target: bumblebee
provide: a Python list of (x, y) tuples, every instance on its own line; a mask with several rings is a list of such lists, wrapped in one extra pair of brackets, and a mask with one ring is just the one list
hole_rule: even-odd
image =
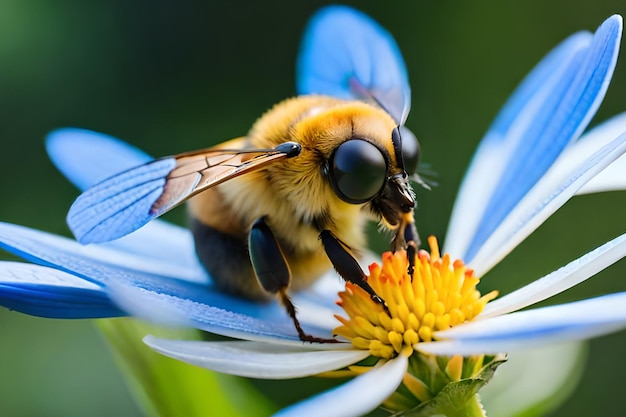
[(408, 248), (414, 250), (420, 243), (414, 223), (415, 196), (409, 180), (418, 165), (419, 145), (414, 135), (403, 126), (410, 104), (410, 91), (402, 58), (392, 36), (364, 14), (348, 7), (332, 6), (321, 10), (312, 19), (306, 31), (298, 62), (299, 96), (279, 103), (257, 120), (247, 135), (210, 148), (158, 159), (119, 174), (96, 185), (79, 196), (68, 212), (68, 224), (81, 243), (98, 243), (122, 237), (187, 200), (190, 224), (199, 258), (220, 289), (250, 299), (265, 299), (275, 294), (285, 307), (303, 341), (329, 341), (306, 334), (300, 326), (287, 289), (305, 289), (332, 266), (346, 280), (355, 283), (367, 291), (374, 300), (384, 305), (384, 301), (367, 284), (364, 273), (355, 258), (365, 245), (364, 222), (373, 219), (393, 234), (392, 249)]

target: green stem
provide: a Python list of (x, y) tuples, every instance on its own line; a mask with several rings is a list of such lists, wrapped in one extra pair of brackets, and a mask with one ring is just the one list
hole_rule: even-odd
[(202, 333), (193, 329), (168, 329), (125, 318), (95, 321), (108, 343), (135, 399), (147, 417), (202, 417), (210, 415), (231, 416), (263, 416), (275, 411), (275, 407), (250, 386), (246, 379), (216, 373), (163, 356), (149, 349), (142, 341), (143, 337), (148, 334), (172, 339), (199, 340)]

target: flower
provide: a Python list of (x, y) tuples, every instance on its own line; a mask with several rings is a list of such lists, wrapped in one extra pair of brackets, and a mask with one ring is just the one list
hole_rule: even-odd
[[(147, 337), (146, 344), (168, 355), (225, 373), (261, 378), (291, 378), (338, 370), (370, 357), (373, 352), (347, 344), (302, 345), (281, 308), (275, 305), (262, 306), (216, 292), (195, 257), (191, 235), (184, 229), (155, 220), (132, 235), (104, 245), (82, 246), (71, 240), (16, 225), (0, 224), (0, 246), (33, 263), (1, 262), (0, 304), (33, 315), (62, 318), (114, 317), (129, 314), (164, 323), (189, 326), (242, 340), (223, 342), (176, 341)], [(626, 188), (623, 178), (611, 171), (624, 169), (626, 146), (626, 116), (621, 115), (580, 137), (601, 102), (615, 66), (623, 22), (616, 15), (602, 24), (594, 36), (587, 33), (574, 34), (547, 56), (526, 79), (506, 105), (478, 149), (459, 194), (446, 241), (447, 251), (471, 266), (476, 276), (483, 275), (576, 193)], [(558, 270), (513, 293), (487, 304), (474, 320), (443, 330), (435, 329), (431, 336), (421, 335), (419, 343), (410, 342), (391, 353), (375, 355), (387, 359), (342, 386), (285, 410), (284, 414), (326, 410), (345, 415), (361, 415), (385, 401), (405, 379), (414, 350), (427, 355), (463, 356), (507, 352), (553, 342), (593, 337), (626, 327), (626, 294), (620, 293), (578, 302), (520, 312), (513, 312), (548, 298), (588, 278), (626, 255), (626, 235), (622, 235)], [(148, 155), (108, 137), (74, 129), (56, 131), (47, 141), (53, 162), (82, 189), (113, 173), (148, 160)], [(328, 278), (295, 299), (308, 333), (326, 335), (334, 328), (336, 280)], [(458, 359), (450, 359), (446, 365), (452, 380), (460, 378)], [(115, 166), (101, 166), (100, 161), (117, 161)], [(431, 252), (430, 259), (439, 259)]]

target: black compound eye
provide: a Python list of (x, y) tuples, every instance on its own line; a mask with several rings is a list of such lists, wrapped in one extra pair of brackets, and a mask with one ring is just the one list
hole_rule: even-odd
[(387, 173), (387, 162), (381, 151), (374, 145), (362, 139), (351, 139), (341, 144), (332, 155), (330, 163), (330, 181), (335, 191), (340, 198), (348, 203), (357, 204), (367, 202), (377, 195), (385, 184)]
[(394, 129), (392, 135), (401, 135), (401, 141), (402, 153), (405, 172), (410, 176), (416, 173), (419, 162), (421, 151), (419, 143), (416, 137), (408, 128), (402, 126), (398, 129)]

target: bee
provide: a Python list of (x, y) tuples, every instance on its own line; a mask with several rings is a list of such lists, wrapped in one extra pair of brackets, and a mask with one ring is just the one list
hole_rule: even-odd
[(359, 284), (377, 303), (385, 303), (368, 284), (356, 258), (365, 245), (365, 222), (373, 219), (393, 234), (392, 249), (408, 248), (413, 251), (420, 244), (414, 221), (415, 196), (409, 178), (415, 173), (420, 153), (416, 137), (404, 125), (410, 105), (410, 92), (405, 67), (397, 45), (389, 33), (363, 13), (344, 6), (331, 6), (320, 10), (311, 20), (305, 34), (298, 62), (298, 87), (300, 95), (277, 104), (256, 121), (247, 135), (210, 148), (157, 159), (114, 176), (90, 188), (77, 198), (68, 213), (68, 225), (81, 243), (99, 243), (122, 237), (187, 200), (191, 228), (198, 257), (220, 290), (250, 299), (262, 300), (277, 296), (290, 316), (301, 340), (312, 342), (335, 341), (311, 336), (302, 330), (288, 292), (308, 287), (332, 266), (344, 280)]

